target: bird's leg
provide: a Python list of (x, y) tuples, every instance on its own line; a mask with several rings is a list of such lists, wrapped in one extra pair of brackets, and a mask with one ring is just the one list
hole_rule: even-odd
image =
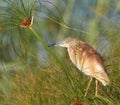
[(98, 80), (95, 80), (96, 87), (95, 90), (95, 96), (99, 95), (98, 94)]
[(86, 91), (84, 96), (85, 98), (88, 93), (89, 88), (91, 84), (93, 78), (91, 76), (88, 84), (86, 90)]

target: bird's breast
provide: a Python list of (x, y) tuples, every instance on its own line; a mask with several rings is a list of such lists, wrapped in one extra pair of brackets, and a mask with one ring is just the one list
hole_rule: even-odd
[(84, 50), (79, 47), (80, 48), (76, 47), (78, 48), (73, 47), (75, 48), (70, 47), (72, 48), (68, 48), (68, 50), (67, 48), (70, 59), (77, 68), (85, 74), (91, 76), (92, 74), (90, 70), (89, 69), (87, 61), (87, 54), (83, 51)]
[(69, 48), (68, 49), (67, 48), (70, 59), (75, 66), (80, 70), (84, 69), (83, 68), (83, 65), (82, 65), (84, 61), (83, 57), (81, 56), (84, 55), (80, 52), (83, 50), (79, 49), (75, 48), (76, 47), (72, 48), (73, 47)]

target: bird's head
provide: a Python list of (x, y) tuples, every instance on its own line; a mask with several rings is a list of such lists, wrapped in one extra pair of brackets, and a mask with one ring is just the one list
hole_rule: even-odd
[(78, 39), (70, 37), (66, 38), (62, 41), (49, 45), (49, 47), (56, 46), (66, 47), (67, 48), (71, 46), (72, 45), (76, 44), (78, 41)]

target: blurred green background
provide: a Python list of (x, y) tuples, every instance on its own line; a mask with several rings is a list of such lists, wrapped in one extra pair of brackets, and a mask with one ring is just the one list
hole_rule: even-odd
[[(16, 105), (14, 104), (23, 105), (120, 105), (120, 84), (119, 80), (120, 74), (120, 37), (120, 0), (48, 0), (0, 0), (0, 105)], [(46, 46), (55, 42), (60, 41), (69, 36), (76, 37), (88, 43), (92, 46), (102, 55), (111, 83), (109, 87), (104, 87), (99, 83), (99, 97), (94, 97), (94, 89), (95, 85), (93, 81), (88, 95), (85, 99), (83, 97), (89, 78), (83, 74), (72, 64), (66, 51), (66, 49), (57, 47), (55, 48), (49, 48)], [(20, 26), (26, 18), (30, 20), (33, 15), (34, 17), (32, 28), (27, 27), (20, 27)], [(35, 37), (37, 33), (38, 37)]]

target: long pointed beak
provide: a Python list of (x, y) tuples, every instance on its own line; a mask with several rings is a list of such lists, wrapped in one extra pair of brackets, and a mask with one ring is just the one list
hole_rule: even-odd
[(54, 43), (50, 45), (47, 46), (50, 47), (58, 46), (62, 43), (60, 42), (56, 42), (58, 43)]
[(48, 47), (52, 47), (56, 46), (56, 43), (52, 43), (54, 44), (48, 45)]

